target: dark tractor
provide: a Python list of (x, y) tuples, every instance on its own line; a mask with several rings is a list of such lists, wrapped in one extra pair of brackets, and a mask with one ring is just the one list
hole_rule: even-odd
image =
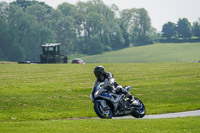
[(68, 60), (67, 56), (63, 55), (60, 55), (60, 43), (48, 43), (43, 45), (42, 46), (42, 55), (40, 55), (41, 64), (42, 63), (67, 63), (68, 61)]

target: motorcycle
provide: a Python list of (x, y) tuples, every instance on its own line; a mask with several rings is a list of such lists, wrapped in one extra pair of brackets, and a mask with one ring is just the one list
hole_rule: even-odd
[[(113, 117), (117, 117), (122, 116), (131, 115), (136, 118), (141, 118), (145, 116), (146, 112), (145, 107), (141, 100), (135, 97), (134, 98), (131, 102), (124, 94), (117, 94), (112, 90), (107, 89), (103, 87), (103, 82), (97, 84), (99, 85), (93, 86), (94, 92), (93, 101), (94, 105), (94, 109), (97, 115), (101, 118), (111, 119)], [(124, 88), (128, 91), (131, 89), (131, 86), (129, 86)]]

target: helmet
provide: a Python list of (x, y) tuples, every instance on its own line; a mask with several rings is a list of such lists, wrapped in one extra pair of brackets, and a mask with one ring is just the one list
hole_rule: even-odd
[(95, 75), (98, 80), (102, 74), (103, 75), (105, 72), (105, 71), (103, 66), (96, 66), (94, 69), (94, 75)]

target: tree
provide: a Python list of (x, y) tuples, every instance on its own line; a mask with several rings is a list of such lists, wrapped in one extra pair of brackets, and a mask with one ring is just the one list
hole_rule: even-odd
[(162, 28), (162, 36), (167, 38), (168, 40), (175, 36), (177, 34), (176, 29), (176, 24), (172, 22), (167, 22), (169, 23), (164, 24)]
[(97, 54), (101, 54), (103, 50), (104, 46), (101, 41), (99, 37), (97, 35), (91, 36), (89, 36), (91, 37), (85, 40), (86, 41), (84, 45), (85, 45), (84, 52), (86, 54), (93, 55)]
[(199, 21), (194, 22), (192, 28), (192, 30), (195, 36), (200, 37), (200, 19), (199, 17)]
[(111, 34), (109, 34), (110, 39), (111, 43), (111, 46), (114, 50), (119, 49), (126, 47), (125, 45), (125, 41), (123, 32), (119, 24), (113, 23), (114, 24), (110, 27), (113, 29), (113, 33)]
[(4, 17), (0, 15), (0, 58), (5, 58), (6, 60), (7, 56), (8, 53), (7, 52), (12, 42), (12, 39), (11, 38), (9, 25), (6, 23), (6, 19), (4, 19)]
[(76, 14), (78, 10), (77, 10), (76, 6), (68, 3), (64, 3), (58, 6), (58, 10), (59, 10), (66, 16), (72, 16), (73, 18), (74, 14)]
[(149, 43), (148, 40), (148, 33), (150, 32), (151, 28), (151, 21), (149, 15), (148, 17), (148, 12), (143, 8), (139, 9), (133, 8), (135, 9), (126, 9), (122, 11), (121, 16), (121, 21), (123, 21), (122, 25), (126, 30), (129, 33), (131, 42), (134, 43), (142, 44)]
[[(103, 50), (110, 50), (111, 48), (116, 49), (118, 49), (124, 47), (124, 42), (123, 33), (120, 27), (119, 21), (115, 17), (114, 9), (112, 9), (108, 7), (100, 0), (91, 0), (86, 3), (80, 2), (77, 3), (77, 8), (81, 13), (82, 18), (79, 24), (81, 24), (80, 26), (82, 29), (83, 30), (78, 33), (84, 33), (82, 34), (85, 40), (92, 40), (94, 39), (89, 38), (97, 35), (100, 39), (100, 41), (103, 45)], [(117, 10), (117, 8), (115, 5), (115, 10)]]
[[(26, 55), (24, 54), (20, 54), (23, 50), (24, 48), (22, 43), (23, 37), (26, 33), (25, 34), (26, 28), (27, 26), (28, 28), (30, 24), (27, 20), (31, 21), (29, 20), (31, 19), (27, 19), (27, 14), (24, 13), (22, 8), (17, 5), (11, 4), (8, 9), (7, 7), (5, 11), (6, 17), (6, 21), (8, 25), (9, 29), (9, 34), (11, 39), (12, 37), (12, 41), (6, 52), (7, 52), (7, 60), (14, 61), (18, 61), (15, 59), (20, 59), (22, 60), (26, 58), (22, 55)], [(15, 57), (19, 57), (20, 58), (17, 58)], [(20, 53), (19, 51), (20, 49)], [(18, 55), (19, 54), (21, 55)]]
[(177, 26), (177, 30), (179, 37), (186, 38), (184, 39), (191, 38), (192, 34), (192, 29), (191, 24), (188, 20), (187, 18), (182, 18), (184, 19), (179, 19)]
[(149, 38), (149, 42), (150, 42), (154, 43), (159, 41), (160, 40), (162, 36), (161, 33), (158, 32), (156, 28), (152, 27), (150, 31), (148, 36)]
[(56, 32), (57, 37), (56, 41), (57, 39), (63, 46), (63, 50), (65, 50), (69, 52), (73, 52), (75, 48), (74, 45), (75, 47), (74, 43), (76, 42), (74, 42), (76, 37), (76, 33), (74, 25), (74, 19), (72, 17), (68, 16), (63, 16), (62, 18), (58, 20), (54, 27), (55, 32)]
[(8, 52), (7, 52), (9, 48), (11, 45), (12, 41), (13, 41), (11, 37), (9, 25), (6, 21), (7, 21), (6, 16), (7, 16), (5, 11), (8, 6), (8, 4), (4, 2), (1, 2), (0, 5), (0, 59), (2, 60), (6, 60), (8, 59), (7, 54), (8, 56)]
[(37, 22), (42, 23), (46, 25), (48, 24), (48, 16), (50, 13), (51, 8), (49, 8), (45, 6), (38, 3), (32, 5), (28, 7), (27, 6), (26, 12), (30, 15), (34, 16)]
[[(43, 24), (42, 22), (38, 22), (38, 20), (33, 14), (29, 14), (29, 12), (23, 11), (25, 10), (21, 7), (17, 5), (13, 4), (12, 3), (6, 11), (7, 16), (6, 20), (10, 30), (10, 35), (13, 41), (11, 45), (11, 46), (7, 52), (9, 55), (9, 60), (15, 61), (24, 60), (31, 60), (38, 61), (41, 50), (41, 45), (44, 43), (50, 42), (55, 40), (55, 35), (53, 31), (44, 25)], [(27, 10), (33, 6), (35, 6), (36, 5), (31, 5), (27, 7)], [(15, 57), (17, 56), (18, 58)]]
[(5, 12), (4, 14), (6, 7), (7, 9), (8, 5), (6, 2), (0, 2), (0, 15), (4, 15), (3, 14), (5, 15)]
[(19, 61), (24, 59), (25, 55), (24, 56), (25, 52), (24, 54), (24, 49), (20, 44), (14, 43), (9, 47), (9, 48), (7, 52), (10, 54), (7, 55), (8, 61)]
[(25, 0), (17, 0), (13, 2), (10, 4), (19, 6), (24, 10), (29, 6), (31, 5), (33, 1)]

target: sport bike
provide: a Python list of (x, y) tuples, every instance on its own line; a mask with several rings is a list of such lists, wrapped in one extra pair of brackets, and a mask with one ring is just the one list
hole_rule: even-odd
[[(101, 118), (106, 118), (110, 119), (113, 117), (117, 117), (122, 116), (131, 115), (136, 118), (140, 118), (144, 117), (146, 112), (145, 107), (141, 100), (135, 97), (134, 98), (133, 100), (129, 100), (124, 94), (116, 94), (114, 91), (114, 89), (108, 89), (103, 87), (103, 82), (99, 82), (98, 84), (93, 86), (93, 89), (95, 89), (93, 99), (95, 113)], [(124, 87), (128, 92), (131, 88), (131, 86), (127, 86), (129, 87)]]

